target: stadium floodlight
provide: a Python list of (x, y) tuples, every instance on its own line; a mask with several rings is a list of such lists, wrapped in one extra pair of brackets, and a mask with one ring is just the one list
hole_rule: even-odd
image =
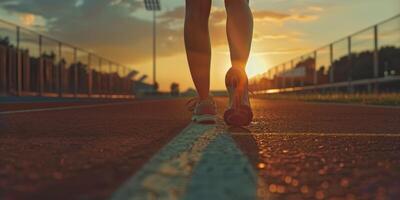
[(144, 0), (146, 10), (151, 11), (160, 11), (161, 9), (161, 8), (159, 0)]
[(146, 10), (151, 11), (153, 11), (153, 84), (155, 88), (157, 87), (156, 76), (156, 11), (160, 11), (161, 9), (160, 1), (158, 0), (144, 0)]

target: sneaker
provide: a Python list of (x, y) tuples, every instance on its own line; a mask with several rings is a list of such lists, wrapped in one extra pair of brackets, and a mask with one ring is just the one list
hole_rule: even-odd
[(216, 123), (216, 118), (217, 120), (216, 113), (217, 115), (216, 109), (216, 105), (212, 98), (209, 98), (205, 100), (200, 100), (196, 98), (195, 99), (191, 99), (187, 104), (189, 111), (193, 112), (192, 121), (198, 123), (208, 124), (212, 124)]
[(229, 105), (228, 110), (225, 111), (224, 116), (224, 120), (227, 125), (234, 126), (246, 126), (250, 124), (253, 118), (253, 115), (249, 99), (248, 83), (248, 79), (246, 73), (243, 69), (231, 67), (227, 73), (225, 79), (225, 84), (227, 88), (229, 95)]

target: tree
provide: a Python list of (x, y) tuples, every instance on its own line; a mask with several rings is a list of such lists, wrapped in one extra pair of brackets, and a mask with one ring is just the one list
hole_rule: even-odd
[(179, 96), (180, 91), (179, 90), (179, 84), (174, 82), (173, 82), (170, 87), (170, 90), (171, 96)]

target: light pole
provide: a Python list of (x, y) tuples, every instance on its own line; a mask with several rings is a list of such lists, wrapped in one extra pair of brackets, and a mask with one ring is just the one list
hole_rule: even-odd
[(156, 80), (156, 50), (157, 46), (156, 45), (156, 11), (160, 11), (161, 9), (160, 3), (159, 0), (144, 0), (146, 10), (154, 12), (153, 13), (153, 84), (155, 87), (157, 83)]

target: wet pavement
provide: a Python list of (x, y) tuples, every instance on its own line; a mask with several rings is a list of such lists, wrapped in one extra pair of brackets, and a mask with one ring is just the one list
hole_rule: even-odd
[(314, 199), (396, 199), (400, 197), (400, 137), (380, 136), (339, 136), (326, 135), (322, 136), (308, 135), (276, 135), (261, 134), (253, 136), (258, 146), (259, 162), (255, 165), (259, 170), (259, 196), (268, 199), (302, 199), (307, 198)]
[[(28, 199), (33, 196), (42, 199), (107, 199), (126, 184), (133, 174), (132, 185), (143, 187), (141, 180), (153, 196), (141, 195), (147, 200), (169, 188), (169, 193), (161, 197), (180, 199), (214, 199), (247, 199), (251, 198), (268, 199), (400, 199), (400, 109), (348, 105), (318, 104), (288, 101), (252, 100), (255, 118), (251, 126), (244, 128), (228, 128), (220, 121), (215, 128), (192, 125), (193, 130), (179, 132), (189, 123), (190, 115), (185, 110), (185, 99), (179, 100), (145, 101), (131, 104), (52, 111), (0, 115), (0, 199)], [(219, 114), (222, 115), (226, 102), (226, 98), (218, 98)], [(138, 190), (127, 185), (128, 194)]]
[[(186, 100), (166, 100), (164, 101), (150, 101), (143, 103), (137, 101), (94, 107), (75, 107), (79, 106), (86, 106), (87, 102), (70, 104), (62, 103), (42, 103), (38, 106), (19, 104), (2, 107), (8, 112), (13, 109), (20, 111), (22, 106), (28, 109), (28, 113), (14, 113), (0, 114), (0, 200), (27, 199), (58, 199), (106, 199), (129, 177), (143, 166), (160, 148), (166, 144), (188, 124), (191, 115), (186, 112), (185, 105)], [(35, 108), (43, 109), (47, 107), (53, 108), (62, 106), (72, 106), (76, 108), (67, 110), (54, 110), (34, 112), (29, 112)]]
[[(257, 194), (260, 199), (400, 199), (400, 109), (375, 108), (362, 106), (319, 104), (309, 104), (297, 102), (264, 102), (260, 100), (253, 101), (256, 119), (252, 126), (245, 132), (239, 130), (231, 132), (233, 137), (251, 160), (253, 165), (258, 171), (258, 187)], [(257, 145), (246, 145), (246, 143), (252, 143)]]

